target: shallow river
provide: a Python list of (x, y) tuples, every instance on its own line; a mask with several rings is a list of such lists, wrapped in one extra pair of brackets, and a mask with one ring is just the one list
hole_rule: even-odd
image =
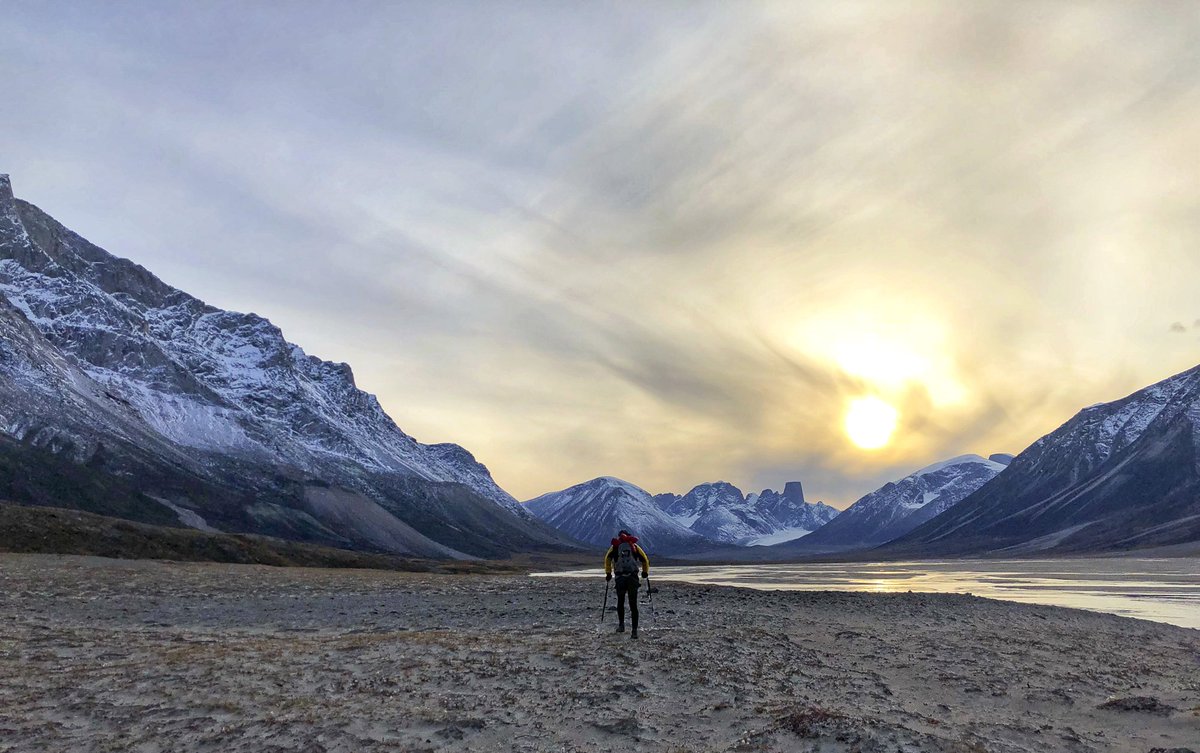
[[(1200, 629), (1200, 558), (1150, 559), (1115, 558), (1107, 559), (948, 561), (665, 567), (652, 569), (652, 579), (779, 590), (839, 590), (843, 591), (968, 593), (990, 598), (1095, 610)], [(556, 575), (595, 575), (601, 571), (578, 571)]]

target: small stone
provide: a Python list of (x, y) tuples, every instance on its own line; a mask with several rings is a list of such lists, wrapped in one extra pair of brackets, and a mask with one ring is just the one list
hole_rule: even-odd
[(593, 724), (596, 728), (611, 734), (622, 735), (634, 735), (640, 732), (640, 726), (634, 717), (627, 717), (608, 723), (599, 723)]
[(1176, 710), (1175, 708), (1162, 702), (1156, 698), (1148, 696), (1130, 696), (1132, 697), (1111, 698), (1104, 703), (1097, 706), (1098, 709), (1131, 712), (1140, 712), (1167, 715)]

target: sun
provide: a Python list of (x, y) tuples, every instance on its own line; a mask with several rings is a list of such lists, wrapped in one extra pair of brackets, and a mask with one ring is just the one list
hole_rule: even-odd
[(894, 407), (878, 397), (871, 396), (852, 399), (848, 404), (844, 419), (844, 428), (849, 439), (860, 448), (868, 450), (880, 449), (888, 444), (897, 426), (900, 412)]

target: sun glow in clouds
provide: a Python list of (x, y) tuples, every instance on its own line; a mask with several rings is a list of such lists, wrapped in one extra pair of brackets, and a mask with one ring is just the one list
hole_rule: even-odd
[(870, 450), (880, 449), (888, 444), (898, 424), (899, 414), (897, 409), (878, 397), (871, 396), (853, 399), (849, 402), (844, 419), (844, 428), (847, 435), (854, 444), (863, 449)]
[(889, 339), (873, 333), (841, 337), (833, 350), (834, 360), (845, 373), (867, 380), (875, 384), (889, 388), (897, 388), (911, 381), (923, 381), (933, 369), (929, 358), (896, 339)]
[(867, 382), (872, 388), (894, 394), (912, 385), (920, 385), (926, 390), (933, 404), (940, 408), (960, 405), (967, 397), (966, 389), (959, 381), (940, 325), (925, 322), (885, 334), (869, 331), (840, 335), (832, 351), (832, 359), (843, 372)]
[[(856, 462), (886, 447), (890, 452), (874, 454), (873, 462), (922, 459), (939, 450), (947, 426), (955, 426), (979, 407), (963, 378), (959, 349), (945, 313), (932, 310), (914, 299), (894, 300), (883, 291), (872, 299), (864, 296), (850, 297), (839, 305), (805, 313), (802, 318), (782, 323), (787, 343), (804, 358), (827, 368), (840, 394), (831, 414), (825, 414), (826, 428), (843, 445), (858, 450)], [(902, 413), (907, 418), (905, 433), (897, 433)]]

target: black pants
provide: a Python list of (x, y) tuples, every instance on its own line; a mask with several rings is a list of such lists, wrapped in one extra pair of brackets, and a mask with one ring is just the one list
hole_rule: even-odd
[(637, 598), (639, 586), (638, 574), (629, 575), (619, 575), (615, 577), (617, 605), (617, 610), (620, 624), (624, 626), (625, 616), (625, 598), (628, 597), (630, 610), (632, 630), (636, 632), (638, 625), (638, 615)]

